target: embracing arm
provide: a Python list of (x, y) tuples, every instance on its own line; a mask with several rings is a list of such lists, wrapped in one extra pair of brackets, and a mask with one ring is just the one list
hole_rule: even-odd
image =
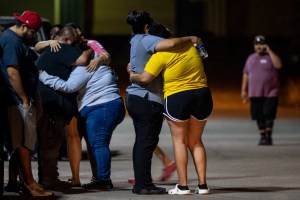
[(188, 36), (184, 37), (176, 38), (165, 39), (161, 41), (156, 45), (155, 50), (156, 52), (165, 51), (176, 49), (183, 47), (187, 45), (199, 44), (203, 44), (202, 40), (199, 38), (195, 36)]
[(139, 74), (135, 74), (131, 71), (129, 71), (130, 75), (130, 80), (133, 82), (137, 83), (141, 85), (144, 85), (150, 83), (155, 77), (155, 76), (146, 71), (143, 71), (143, 72)]
[(86, 70), (84, 66), (79, 66), (74, 69), (71, 73), (69, 77), (66, 81), (59, 78), (60, 77), (50, 75), (45, 71), (41, 72), (39, 76), (39, 80), (42, 82), (47, 86), (51, 87), (52, 89), (67, 93), (72, 93), (77, 91), (84, 86), (85, 86), (88, 81), (90, 77), (90, 74), (86, 72)]
[(87, 71), (91, 72), (92, 71), (93, 71), (101, 64), (109, 65), (111, 60), (110, 54), (106, 51), (106, 50), (98, 41), (94, 40), (88, 40), (87, 44), (94, 52), (98, 54), (98, 57), (92, 59), (87, 67)]
[(35, 50), (39, 53), (41, 53), (42, 50), (48, 46), (50, 46), (52, 52), (53, 51), (55, 52), (59, 51), (59, 50), (61, 47), (58, 41), (56, 40), (49, 40), (45, 41), (42, 41), (38, 42), (35, 46)]
[(93, 50), (92, 49), (88, 49), (88, 50), (83, 51), (81, 55), (75, 62), (74, 64), (73, 62), (73, 66), (85, 65), (86, 66), (88, 65), (90, 61), (93, 54)]
[(97, 57), (91, 60), (89, 64), (86, 68), (87, 71), (90, 72), (95, 71), (96, 67), (102, 64), (108, 65), (110, 62), (110, 55), (109, 53), (105, 51), (106, 52), (100, 53), (102, 54)]

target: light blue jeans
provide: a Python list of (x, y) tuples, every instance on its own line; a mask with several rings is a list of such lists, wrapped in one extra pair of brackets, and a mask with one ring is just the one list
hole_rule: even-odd
[(97, 180), (109, 179), (111, 171), (111, 156), (109, 146), (113, 132), (119, 123), (120, 124), (122, 122), (125, 116), (125, 109), (124, 104), (122, 98), (120, 98), (101, 104), (92, 106), (88, 106), (82, 109), (80, 113), (86, 123), (87, 134), (88, 140), (93, 152), (97, 165)]

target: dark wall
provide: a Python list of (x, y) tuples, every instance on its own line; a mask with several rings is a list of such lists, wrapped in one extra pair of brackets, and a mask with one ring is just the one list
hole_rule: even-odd
[(177, 35), (181, 36), (186, 35), (201, 35), (206, 30), (205, 27), (205, 20), (206, 5), (204, 2), (200, 1), (185, 1), (177, 0), (176, 3), (176, 17)]
[(226, 0), (227, 8), (227, 36), (238, 36), (236, 37), (245, 36), (251, 36), (259, 33), (272, 36), (281, 36), (288, 37), (294, 35), (299, 34), (300, 30), (300, 0), (242, 0), (244, 1), (236, 0)]

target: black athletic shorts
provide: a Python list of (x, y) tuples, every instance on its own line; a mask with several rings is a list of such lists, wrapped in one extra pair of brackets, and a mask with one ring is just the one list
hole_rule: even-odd
[(276, 118), (276, 115), (278, 103), (278, 97), (257, 97), (253, 98), (250, 98), (251, 105), (250, 108), (251, 116), (253, 120), (264, 119), (271, 120)]
[(164, 103), (164, 116), (173, 121), (186, 121), (192, 116), (198, 120), (204, 120), (208, 118), (212, 111), (213, 107), (213, 103), (211, 93), (209, 88), (205, 87), (205, 88), (184, 91), (182, 92), (176, 93), (165, 98)]

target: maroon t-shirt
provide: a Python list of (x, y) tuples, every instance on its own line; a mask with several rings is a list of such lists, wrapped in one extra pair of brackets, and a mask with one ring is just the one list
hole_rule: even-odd
[(278, 74), (278, 70), (274, 67), (270, 57), (268, 54), (260, 55), (262, 56), (255, 54), (257, 53), (254, 53), (248, 56), (243, 72), (247, 74), (248, 74), (249, 78), (248, 85), (248, 96), (251, 97), (274, 97), (278, 96), (279, 82)]

